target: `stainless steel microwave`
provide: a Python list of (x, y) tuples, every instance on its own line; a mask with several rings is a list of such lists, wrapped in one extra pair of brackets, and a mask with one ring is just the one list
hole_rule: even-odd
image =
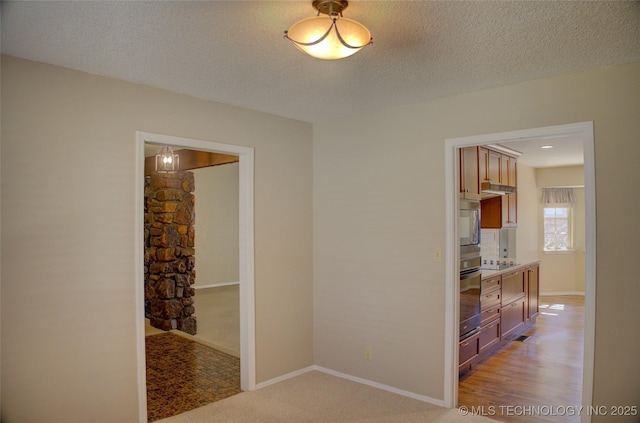
[(459, 199), (459, 205), (458, 228), (459, 242), (461, 255), (475, 253), (479, 253), (480, 249), (480, 205), (479, 201)]

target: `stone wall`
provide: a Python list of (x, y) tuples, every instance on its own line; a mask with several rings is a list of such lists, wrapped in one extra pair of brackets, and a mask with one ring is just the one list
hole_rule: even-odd
[(145, 267), (145, 316), (150, 319), (151, 326), (164, 330), (177, 329), (193, 335), (197, 329), (194, 304), (195, 262), (194, 240), (195, 236), (195, 198), (193, 194), (195, 187), (194, 172), (178, 171), (176, 172), (155, 172), (145, 179), (145, 249), (144, 253)]

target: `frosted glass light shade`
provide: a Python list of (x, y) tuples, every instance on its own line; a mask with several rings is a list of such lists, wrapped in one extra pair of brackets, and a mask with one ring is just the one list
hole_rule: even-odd
[(292, 25), (284, 36), (294, 43), (299, 49), (312, 56), (320, 59), (333, 60), (351, 56), (372, 42), (369, 30), (363, 25), (356, 21), (349, 19), (324, 16), (317, 16), (302, 20)]

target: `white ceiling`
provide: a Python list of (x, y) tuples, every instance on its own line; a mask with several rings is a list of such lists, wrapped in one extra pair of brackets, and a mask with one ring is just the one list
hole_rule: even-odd
[[(517, 161), (534, 168), (565, 166), (584, 165), (584, 160), (583, 141), (580, 137), (574, 136), (562, 136), (564, 137), (542, 138), (509, 142), (501, 142), (500, 145), (507, 147), (523, 154)], [(541, 146), (550, 146), (553, 148), (548, 148), (542, 149)]]
[(345, 60), (323, 61), (306, 56), (283, 38), (283, 31), (296, 21), (315, 15), (310, 1), (263, 1), (2, 1), (1, 41), (2, 53), (157, 87), (198, 97), (309, 122), (322, 122), (345, 116), (425, 101), (436, 98), (560, 74), (625, 63), (640, 61), (640, 1), (351, 1), (343, 16), (362, 22), (370, 29), (375, 43)]

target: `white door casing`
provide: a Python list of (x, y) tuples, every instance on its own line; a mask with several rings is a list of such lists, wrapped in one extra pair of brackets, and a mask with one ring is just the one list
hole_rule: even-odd
[[(459, 282), (457, 277), (459, 256), (457, 237), (457, 216), (459, 175), (456, 154), (457, 148), (537, 138), (557, 138), (561, 142), (561, 136), (573, 135), (581, 137), (583, 141), (585, 197), (585, 253), (586, 257), (585, 282), (585, 327), (583, 369), (582, 406), (589, 408), (592, 404), (594, 352), (595, 347), (596, 251), (595, 188), (595, 167), (593, 122), (581, 122), (577, 123), (450, 139), (445, 139), (445, 189), (446, 223), (446, 245), (445, 338), (444, 402), (446, 407), (451, 408), (457, 407), (458, 395), (458, 329), (459, 311), (458, 298)], [(581, 423), (591, 422), (590, 414), (586, 413), (581, 416)]]
[(144, 163), (145, 159), (144, 148), (145, 143), (175, 146), (196, 150), (234, 155), (239, 156), (239, 249), (240, 345), (241, 389), (246, 392), (256, 388), (255, 372), (255, 338), (254, 241), (254, 148), (246, 147), (138, 131), (136, 135), (136, 141), (135, 226), (136, 259), (135, 259), (137, 359), (139, 422), (147, 422), (145, 338), (144, 302), (144, 260), (143, 256), (144, 246), (144, 209), (143, 205), (144, 191)]

